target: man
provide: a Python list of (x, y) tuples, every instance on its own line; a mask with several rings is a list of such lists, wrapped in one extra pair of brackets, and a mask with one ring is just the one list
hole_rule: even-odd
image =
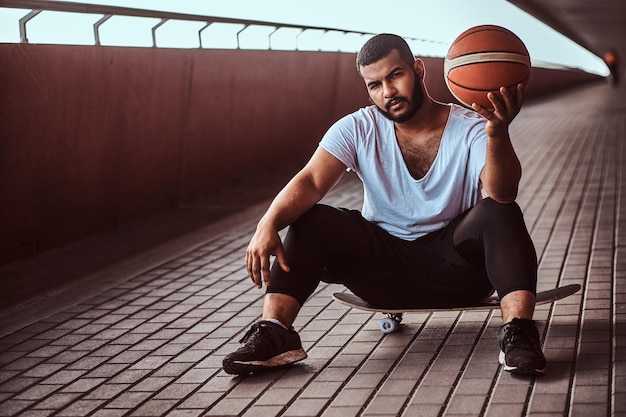
[[(279, 193), (259, 222), (246, 252), (247, 271), (257, 288), (266, 285), (262, 319), (242, 338), (243, 347), (225, 357), (223, 364), (226, 373), (245, 374), (292, 363), (307, 358), (293, 324), (299, 310), (321, 281), (341, 283), (371, 304), (390, 307), (449, 306), (473, 303), (496, 289), (501, 299), (501, 308), (504, 324), (499, 334), (500, 360), (506, 370), (521, 374), (542, 374), (546, 365), (533, 319), (538, 261), (518, 205), (514, 202), (522, 169), (510, 141), (507, 128), (522, 106), (523, 86), (488, 94), (495, 112), (474, 105), (475, 112), (456, 105), (439, 103), (430, 98), (424, 85), (424, 62), (415, 59), (403, 38), (383, 33), (368, 40), (357, 55), (357, 66), (373, 104), (341, 119), (328, 130), (310, 161)], [(363, 213), (316, 204), (342, 177), (346, 169), (354, 170), (364, 184)], [(290, 225), (283, 244), (277, 232)], [(276, 257), (270, 272), (270, 256)], [(490, 196), (482, 199), (482, 189)]]

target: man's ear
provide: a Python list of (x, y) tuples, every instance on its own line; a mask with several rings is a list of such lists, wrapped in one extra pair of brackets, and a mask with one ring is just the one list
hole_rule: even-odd
[(425, 76), (425, 67), (424, 63), (420, 58), (416, 58), (413, 66), (415, 71), (419, 74), (421, 79), (424, 80)]

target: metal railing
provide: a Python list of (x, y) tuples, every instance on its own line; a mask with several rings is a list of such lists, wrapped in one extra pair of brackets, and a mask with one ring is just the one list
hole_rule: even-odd
[[(252, 27), (264, 27), (268, 29), (267, 39), (270, 49), (272, 49), (272, 37), (282, 29), (294, 29), (297, 33), (295, 37), (295, 49), (298, 50), (298, 41), (303, 34), (314, 31), (321, 37), (331, 34), (344, 37), (349, 36), (354, 37), (364, 42), (366, 38), (371, 37), (373, 33), (353, 31), (330, 27), (292, 24), (254, 20), (179, 13), (121, 7), (68, 2), (64, 1), (24, 0), (0, 0), (0, 8), (11, 8), (32, 10), (19, 19), (20, 42), (29, 44), (28, 33), (28, 23), (44, 11), (51, 11), (97, 15), (103, 15), (93, 25), (93, 32), (96, 46), (102, 45), (101, 38), (101, 27), (114, 16), (158, 18), (158, 23), (151, 27), (152, 47), (158, 47), (157, 38), (157, 30), (171, 20), (195, 22), (204, 22), (203, 26), (199, 29), (197, 34), (200, 48), (204, 48), (203, 41), (203, 32), (216, 23), (236, 25), (243, 26), (236, 33), (236, 49), (242, 49), (241, 37), (244, 32)], [(406, 37), (407, 42), (414, 48), (416, 44), (435, 44), (439, 45), (443, 43), (424, 39)], [(319, 46), (316, 50), (323, 50)]]

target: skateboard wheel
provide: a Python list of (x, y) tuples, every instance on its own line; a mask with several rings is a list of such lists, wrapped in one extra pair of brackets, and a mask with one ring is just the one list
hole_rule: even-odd
[(396, 331), (399, 323), (393, 319), (389, 317), (380, 320), (379, 326), (381, 331), (386, 334), (391, 333)]

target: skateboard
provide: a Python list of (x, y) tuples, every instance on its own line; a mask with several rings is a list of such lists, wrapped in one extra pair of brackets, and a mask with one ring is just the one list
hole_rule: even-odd
[[(379, 308), (350, 293), (335, 293), (331, 296), (335, 301), (353, 308), (367, 311), (384, 313), (388, 316), (380, 321), (380, 328), (383, 333), (391, 333), (397, 331), (400, 324), (403, 318), (403, 314), (407, 312), (426, 312), (428, 313), (440, 311), (463, 310), (490, 310), (499, 308), (500, 302), (496, 296), (489, 297), (475, 304), (455, 307), (422, 307), (397, 309), (391, 308)], [(538, 292), (536, 295), (536, 305), (548, 304), (571, 295), (579, 291), (581, 287), (578, 283), (555, 288), (545, 291)]]

